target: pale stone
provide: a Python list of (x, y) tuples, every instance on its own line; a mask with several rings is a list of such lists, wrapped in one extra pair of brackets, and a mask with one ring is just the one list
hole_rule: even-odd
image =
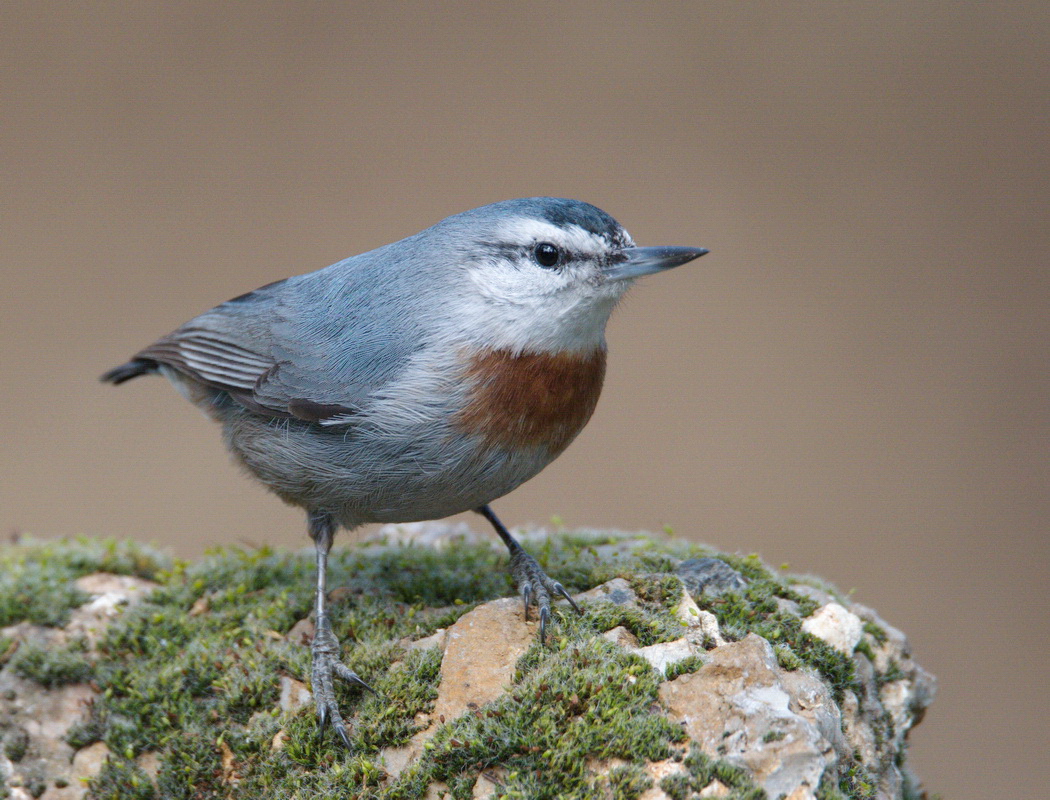
[(0, 787), (8, 787), (8, 781), (13, 771), (13, 765), (1, 748), (0, 751)]
[(472, 792), (472, 800), (487, 800), (495, 795), (505, 779), (507, 772), (505, 768), (498, 766), (493, 766), (482, 771), (475, 783)]
[(854, 692), (846, 690), (840, 706), (843, 720), (843, 732), (851, 748), (860, 755), (861, 763), (870, 764), (875, 763), (878, 757), (878, 750), (873, 730), (866, 722), (858, 698)]
[(702, 646), (704, 637), (708, 638), (717, 646), (724, 645), (725, 641), (721, 634), (717, 619), (711, 612), (700, 609), (687, 589), (683, 586), (682, 596), (675, 612), (677, 617), (690, 632), (698, 632), (703, 635), (696, 642)]
[(0, 636), (13, 641), (9, 652), (12, 656), (17, 650), (17, 646), (21, 644), (29, 644), (44, 648), (61, 645), (65, 640), (64, 632), (60, 629), (51, 628), (26, 622), (0, 628)]
[(312, 703), (312, 694), (309, 688), (303, 683), (287, 676), (282, 676), (280, 680), (280, 689), (279, 706), (281, 710), (287, 713), (292, 713)]
[(639, 795), (638, 800), (671, 800), (669, 795), (660, 788), (660, 784), (663, 779), (672, 775), (681, 774), (686, 772), (684, 765), (679, 761), (670, 759), (656, 762), (648, 762), (645, 766), (645, 770), (653, 782), (652, 786)]
[(423, 650), (436, 647), (444, 650), (447, 640), (447, 629), (441, 628), (430, 635), (416, 640), (405, 639), (401, 641), (402, 646), (407, 650)]
[[(905, 745), (905, 739), (910, 728), (914, 726), (932, 698), (933, 685), (931, 677), (896, 647), (891, 639), (885, 645), (904, 666), (901, 670), (903, 677), (886, 685), (883, 689), (899, 685), (899, 689), (891, 689), (888, 695), (881, 697), (879, 683), (874, 666), (863, 653), (854, 653), (855, 675), (862, 688), (859, 697), (848, 691), (843, 700), (843, 730), (851, 747), (859, 753), (861, 761), (872, 773), (877, 780), (877, 798), (901, 798), (904, 794), (905, 777), (897, 763), (897, 755)], [(902, 713), (895, 714), (883, 704), (893, 705), (893, 700), (904, 701), (905, 692), (912, 700), (898, 710)], [(919, 796), (922, 792), (915, 790), (909, 796)]]
[[(707, 755), (745, 766), (771, 797), (788, 794), (801, 786), (817, 787), (826, 770), (834, 766), (847, 747), (838, 729), (839, 713), (825, 684), (807, 672), (784, 673), (779, 667), (770, 644), (753, 633), (740, 642), (730, 643), (709, 653), (709, 661), (696, 672), (679, 677), (660, 686), (660, 695), (672, 718), (684, 724), (686, 732)], [(770, 731), (780, 737), (765, 741)]]
[(860, 640), (863, 628), (861, 619), (838, 603), (832, 602), (821, 607), (812, 615), (803, 621), (802, 629), (814, 636), (821, 639), (840, 652), (850, 656)]
[(627, 581), (622, 578), (616, 578), (575, 596), (574, 599), (579, 603), (599, 601), (606, 601), (615, 604), (635, 608), (639, 606), (637, 596)]
[(682, 595), (678, 605), (675, 610), (676, 617), (686, 626), (691, 627), (699, 626), (701, 610), (683, 584), (682, 591)]
[[(871, 609), (855, 603), (851, 608), (860, 618), (881, 628), (885, 634), (885, 641), (879, 644), (871, 634), (864, 634), (875, 656), (873, 665), (861, 653), (854, 656), (858, 676), (866, 685), (868, 698), (873, 698), (863, 710), (865, 719), (876, 719), (881, 711), (889, 712), (893, 726), (893, 736), (887, 752), (891, 755), (904, 748), (907, 731), (921, 720), (926, 707), (931, 703), (936, 692), (936, 679), (912, 659), (910, 645), (904, 633), (890, 625)], [(889, 770), (883, 774), (888, 786), (901, 788), (904, 778), (899, 770)], [(892, 669), (899, 676), (897, 680), (882, 683), (873, 672), (886, 673)]]
[(222, 776), (221, 778), (223, 785), (231, 788), (239, 784), (241, 777), (237, 770), (237, 766), (234, 753), (225, 740), (219, 740), (218, 747), (220, 756)]
[(399, 747), (384, 748), (380, 753), (384, 765), (384, 769), (389, 779), (395, 779), (412, 763), (417, 759), (422, 752), (424, 743), (433, 735), (433, 730), (423, 730), (414, 735), (407, 745)]
[(98, 742), (78, 751), (70, 764), (66, 764), (60, 773), (67, 785), (61, 787), (54, 785), (54, 778), (59, 775), (49, 775), (48, 787), (37, 800), (81, 800), (87, 793), (87, 781), (99, 773), (111, 753), (104, 743)]
[(313, 638), (315, 631), (315, 625), (311, 619), (307, 617), (296, 622), (289, 630), (286, 635), (286, 639), (292, 643), (302, 645), (309, 645)]
[(670, 642), (660, 643), (631, 650), (645, 659), (662, 675), (666, 674), (667, 667), (686, 659), (698, 652), (696, 646), (685, 638)]
[(95, 776), (101, 771), (102, 767), (110, 755), (110, 750), (104, 742), (97, 742), (78, 751), (74, 756), (72, 762), (72, 782), (82, 782)]
[(188, 613), (192, 617), (199, 616), (207, 613), (210, 609), (210, 600), (209, 596), (205, 595), (198, 598), (191, 606)]
[(830, 593), (824, 590), (805, 583), (793, 583), (790, 588), (797, 593), (815, 601), (822, 606), (835, 600)]
[(721, 646), (727, 643), (721, 634), (717, 617), (712, 613), (705, 610), (701, 610), (700, 615), (700, 628), (703, 634), (711, 638), (714, 642), (716, 646)]
[(441, 666), (441, 678), (433, 712), (427, 717), (417, 718), (417, 724), (429, 723), (429, 727), (415, 734), (406, 746), (382, 749), (381, 755), (388, 778), (394, 779), (419, 757), (426, 742), (443, 722), (450, 722), (468, 710), (500, 697), (512, 679), (517, 661), (529, 647), (535, 635), (535, 619), (525, 625), (522, 606), (518, 598), (503, 598), (480, 606), (467, 613), (444, 633), (445, 648)]
[(699, 797), (705, 798), (710, 797), (719, 798), (729, 796), (731, 789), (716, 778), (699, 792)]
[(885, 684), (878, 693), (883, 706), (890, 715), (895, 728), (901, 726), (908, 727), (910, 722), (910, 708), (913, 695), (913, 687), (907, 680), (897, 680)]
[(155, 785), (160, 769), (160, 760), (159, 756), (156, 752), (150, 751), (140, 754), (135, 760), (136, 764), (150, 779)]
[(157, 588), (159, 584), (139, 577), (101, 572), (80, 577), (74, 581), (74, 586), (84, 592), (93, 595), (117, 594), (127, 598), (129, 602), (141, 599)]
[(628, 763), (624, 759), (615, 757), (604, 759), (589, 758), (585, 760), (585, 768), (590, 772), (603, 777), (613, 770)]
[(535, 615), (525, 625), (522, 605), (517, 598), (503, 598), (477, 607), (459, 619), (447, 632), (447, 643), (441, 666), (441, 679), (432, 717), (447, 722), (459, 716), (471, 707), (477, 707), (498, 698), (512, 679), (517, 660), (525, 653), (536, 635)]
[(278, 751), (284, 748), (288, 738), (288, 732), (284, 729), (280, 729), (274, 736), (271, 741), (271, 751)]
[(73, 684), (47, 689), (29, 681), (19, 681), (20, 687), (18, 691), (17, 700), (25, 717), (23, 725), (33, 739), (61, 740), (73, 724), (81, 720), (96, 695), (88, 684)]
[(436, 781), (428, 786), (426, 794), (424, 796), (424, 800), (449, 800), (451, 796), (448, 785), (441, 781)]
[(128, 607), (140, 601), (160, 585), (153, 582), (132, 576), (103, 573), (97, 573), (74, 580), (74, 586), (92, 596), (91, 600), (71, 612), (70, 618), (65, 628), (65, 633), (68, 639), (83, 638), (92, 649), (104, 633), (110, 622)]
[(615, 644), (628, 649), (634, 649), (638, 648), (639, 643), (636, 636), (623, 626), (618, 626), (603, 633), (601, 637)]
[[(97, 742), (76, 752), (63, 740), (70, 728), (85, 718), (97, 693), (88, 683), (58, 686), (50, 689), (20, 678), (7, 669), (0, 673), (0, 689), (11, 697), (0, 709), (0, 718), (7, 726), (23, 728), (31, 740), (29, 754), (17, 767), (13, 766), (8, 782), (22, 782), (24, 774), (47, 775), (49, 785), (38, 800), (80, 800), (86, 793), (86, 781), (98, 773), (110, 753), (105, 744)], [(91, 650), (102, 637), (110, 623), (128, 608), (148, 596), (159, 584), (131, 576), (97, 573), (76, 579), (74, 586), (91, 596), (90, 600), (71, 612), (69, 621), (63, 630), (20, 624), (4, 631), (18, 642), (57, 648), (70, 641), (83, 640)], [(65, 782), (65, 786), (55, 786), (58, 778)], [(17, 797), (16, 788), (12, 788), (12, 797)]]
[(454, 542), (474, 542), (480, 538), (466, 523), (452, 523), (414, 522), (406, 523), (386, 524), (379, 528), (370, 540), (384, 545), (405, 547), (409, 546), (428, 547), (439, 551), (444, 549)]

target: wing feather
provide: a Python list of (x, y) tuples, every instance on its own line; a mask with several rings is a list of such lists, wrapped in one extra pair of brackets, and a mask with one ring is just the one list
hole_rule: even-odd
[[(106, 374), (109, 381), (125, 380), (164, 365), (206, 386), (223, 392), (251, 413), (278, 418), (295, 418), (325, 426), (353, 425), (373, 393), (396, 377), (425, 341), (419, 322), (430, 302), (411, 271), (385, 247), (310, 273), (269, 284), (211, 309), (136, 354), (131, 362)], [(417, 291), (410, 291), (399, 283), (408, 281)]]
[(153, 360), (184, 372), (190, 376), (214, 388), (226, 391), (252, 390), (259, 379), (275, 366), (273, 360), (263, 354), (254, 352), (234, 342), (218, 339), (215, 331), (204, 331), (188, 327), (177, 330), (136, 354), (135, 358)]

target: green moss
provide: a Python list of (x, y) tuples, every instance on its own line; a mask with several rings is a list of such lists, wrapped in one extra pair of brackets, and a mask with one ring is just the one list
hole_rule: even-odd
[(870, 662), (875, 663), (875, 655), (870, 642), (862, 638), (854, 648), (854, 652), (863, 654)]
[(613, 800), (634, 800), (653, 785), (653, 781), (640, 765), (631, 764), (617, 767), (610, 771), (607, 779)]
[[(672, 611), (682, 599), (683, 587), (681, 580), (675, 574), (657, 573), (655, 574), (631, 575), (625, 576), (634, 591), (640, 600)], [(673, 563), (668, 567), (673, 570)]]
[(671, 612), (641, 608), (634, 608), (602, 601), (588, 604), (583, 608), (584, 614), (582, 618), (565, 620), (568, 615), (562, 616), (561, 629), (582, 633), (586, 631), (603, 632), (619, 626), (626, 628), (637, 638), (640, 646), (647, 646), (658, 643), (672, 641), (682, 636), (682, 624)]
[(469, 791), (482, 769), (497, 763), (509, 770), (502, 791), (504, 797), (565, 798), (593, 796), (602, 780), (587, 771), (586, 760), (619, 758), (637, 766), (647, 761), (664, 759), (670, 756), (671, 744), (683, 740), (683, 731), (654, 709), (660, 678), (643, 660), (600, 638), (595, 637), (582, 641), (561, 641), (540, 660), (535, 656), (541, 647), (536, 643), (519, 663), (520, 680), (500, 699), (442, 727), (427, 746), (419, 762), (404, 772), (390, 789), (390, 798), (421, 798), (430, 782), (459, 780)]
[(34, 775), (32, 776), (23, 778), (22, 787), (24, 791), (34, 798), (40, 798), (47, 789), (47, 783), (42, 779)]
[(865, 621), (863, 625), (863, 631), (871, 636), (875, 643), (879, 645), (885, 644), (888, 638), (886, 631), (882, 627), (871, 621)]
[(27, 751), (30, 739), (28, 732), (22, 728), (15, 728), (8, 731), (3, 738), (3, 753), (12, 762), (19, 762), (25, 755)]
[(89, 795), (92, 800), (155, 800), (158, 794), (148, 776), (132, 761), (111, 756), (104, 764), (99, 774), (91, 781)]
[[(841, 701), (844, 691), (859, 689), (852, 660), (817, 638), (802, 630), (801, 619), (813, 613), (818, 603), (792, 589), (788, 582), (767, 570), (755, 556), (741, 557), (726, 556), (725, 560), (748, 579), (748, 587), (738, 592), (727, 592), (717, 597), (702, 595), (695, 598), (699, 606), (714, 613), (726, 638), (739, 639), (753, 632), (774, 644), (781, 665), (791, 669), (796, 658), (804, 666), (812, 667), (828, 682), (837, 701)], [(780, 609), (776, 598), (788, 599), (799, 606), (799, 616)]]
[[(22, 646), (19, 671), (54, 683), (89, 676), (102, 690), (89, 719), (66, 734), (75, 748), (103, 740), (115, 754), (89, 787), (92, 800), (224, 797), (235, 778), (238, 796), (277, 800), (299, 797), (418, 799), (433, 781), (444, 781), (455, 798), (469, 798), (480, 773), (499, 766), (504, 772), (495, 796), (534, 798), (637, 797), (650, 783), (643, 764), (683, 754), (684, 733), (661, 713), (657, 690), (662, 677), (643, 660), (595, 635), (622, 624), (645, 646), (680, 638), (683, 626), (674, 613), (683, 589), (673, 570), (679, 559), (712, 555), (711, 550), (687, 543), (569, 532), (528, 548), (550, 575), (575, 593), (620, 576), (629, 582), (640, 600), (638, 608), (590, 602), (579, 617), (558, 607), (545, 648), (536, 643), (519, 660), (512, 689), (499, 700), (440, 726), (419, 761), (391, 782), (385, 782), (379, 750), (406, 744), (418, 729), (416, 718), (432, 710), (442, 657), (438, 649), (405, 651), (399, 641), (424, 637), (453, 623), (480, 602), (515, 593), (502, 549), (458, 542), (440, 551), (377, 545), (333, 551), (330, 561), (332, 620), (347, 664), (379, 691), (378, 697), (340, 684), (339, 705), (352, 725), (352, 753), (340, 748), (331, 734), (320, 739), (312, 707), (285, 714), (276, 707), (281, 675), (309, 681), (309, 650), (284, 635), (312, 610), (313, 553), (279, 553), (267, 548), (216, 550), (196, 564), (170, 563), (145, 548), (84, 540), (0, 550), (0, 625), (23, 621), (61, 625), (70, 609), (88, 599), (71, 585), (78, 576), (102, 570), (157, 580), (161, 588), (119, 617), (108, 630), (93, 664), (73, 646), (47, 653)], [(788, 578), (772, 575), (756, 557), (721, 556), (750, 581), (745, 591), (696, 600), (717, 616), (727, 639), (757, 633), (771, 640), (783, 668), (814, 667), (838, 691), (852, 683), (852, 662), (801, 631), (798, 619), (778, 609), (777, 597), (794, 601), (806, 616), (817, 603), (793, 590)], [(715, 778), (730, 786), (736, 799), (762, 796), (738, 768), (705, 758), (695, 750), (684, 756), (689, 774), (672, 784), (674, 797), (690, 797)], [(157, 754), (160, 768), (155, 788), (133, 760), (146, 750)], [(670, 678), (700, 668), (704, 659), (695, 656), (668, 669)], [(587, 764), (615, 758), (625, 763), (599, 776)], [(862, 777), (849, 789), (862, 798)], [(278, 732), (283, 746), (271, 746)]]
[(727, 797), (733, 800), (766, 800), (767, 795), (764, 790), (754, 785), (744, 770), (725, 761), (711, 759), (700, 751), (694, 742), (683, 761), (688, 773), (673, 775), (663, 779), (659, 786), (674, 800), (691, 800), (712, 781), (717, 780), (726, 785), (730, 790)]
[[(876, 782), (860, 763), (855, 759), (845, 768), (845, 772), (840, 778), (836, 787), (826, 787), (825, 794), (817, 793), (818, 800), (837, 800), (841, 797), (845, 800), (867, 800), (876, 796), (877, 786)], [(831, 793), (837, 788), (838, 795)]]
[(11, 661), (11, 667), (15, 673), (22, 677), (36, 682), (48, 688), (86, 681), (93, 676), (93, 666), (86, 656), (84, 642), (79, 639), (63, 645), (42, 647), (35, 644), (22, 644)]
[(847, 796), (842, 794), (837, 787), (830, 783), (826, 783), (819, 788), (816, 793), (817, 800), (850, 800)]
[(789, 646), (782, 644), (774, 645), (774, 652), (777, 658), (779, 666), (783, 669), (790, 671), (797, 670), (803, 666), (803, 662), (794, 652)]
[(360, 719), (354, 731), (355, 738), (362, 750), (370, 751), (381, 747), (403, 745), (420, 729), (414, 722), (415, 715), (430, 710), (436, 697), (442, 652), (437, 647), (421, 651), (412, 651), (399, 662), (378, 676), (372, 684), (379, 694), (365, 696), (361, 706)]
[(72, 582), (79, 577), (97, 572), (108, 572), (154, 579), (171, 566), (171, 561), (150, 548), (129, 542), (99, 541), (82, 538), (43, 543), (29, 540), (21, 544), (0, 549), (0, 628), (25, 621), (46, 626), (61, 626), (67, 621), (70, 610), (86, 602), (88, 596), (74, 587)]
[(699, 670), (705, 662), (704, 658), (698, 655), (694, 655), (668, 665), (665, 670), (666, 680), (673, 680), (681, 675), (695, 672)]
[(63, 738), (74, 750), (79, 750), (101, 740), (106, 728), (104, 721), (100, 717), (100, 706), (92, 702), (91, 710), (86, 719), (74, 723), (68, 730)]
[(877, 681), (880, 687), (888, 683), (904, 679), (906, 675), (895, 660), (890, 660), (885, 671), (876, 675)]

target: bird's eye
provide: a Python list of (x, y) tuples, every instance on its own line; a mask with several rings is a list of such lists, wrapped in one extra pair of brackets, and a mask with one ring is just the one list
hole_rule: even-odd
[(561, 258), (561, 253), (558, 247), (548, 242), (543, 242), (536, 245), (534, 252), (534, 256), (538, 264), (545, 268), (552, 268), (558, 265)]

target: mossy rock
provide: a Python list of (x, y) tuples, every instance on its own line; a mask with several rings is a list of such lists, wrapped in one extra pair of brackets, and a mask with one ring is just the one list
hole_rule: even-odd
[[(22, 622), (59, 627), (89, 598), (72, 584), (76, 578), (100, 571), (134, 575), (159, 583), (157, 590), (119, 616), (90, 651), (75, 641), (49, 652), (28, 645), (17, 649), (3, 668), (47, 686), (86, 680), (98, 691), (89, 716), (65, 734), (73, 749), (104, 741), (111, 757), (87, 788), (89, 799), (136, 798), (423, 798), (442, 785), (453, 798), (470, 798), (489, 775), (488, 796), (531, 798), (635, 798), (655, 785), (647, 764), (681, 761), (682, 774), (661, 784), (665, 796), (689, 798), (717, 777), (736, 798), (765, 796), (744, 769), (703, 755), (661, 708), (660, 684), (703, 668), (702, 651), (659, 674), (642, 656), (604, 639), (600, 634), (622, 625), (645, 647), (682, 638), (682, 584), (673, 571), (683, 559), (719, 555), (749, 582), (742, 591), (694, 598), (699, 608), (714, 614), (727, 641), (756, 633), (773, 644), (781, 668), (813, 670), (838, 698), (866, 691), (851, 658), (801, 630), (800, 620), (818, 606), (793, 578), (768, 570), (757, 558), (726, 555), (678, 539), (569, 532), (525, 543), (550, 576), (575, 593), (619, 577), (628, 581), (638, 600), (637, 605), (587, 604), (581, 617), (558, 608), (546, 646), (535, 641), (518, 661), (509, 688), (501, 697), (457, 718), (436, 722), (419, 758), (393, 779), (385, 773), (383, 750), (405, 746), (428, 723), (441, 678), (442, 651), (405, 646), (452, 625), (479, 604), (514, 593), (503, 550), (472, 536), (429, 549), (372, 543), (334, 550), (330, 559), (331, 615), (347, 664), (377, 690), (376, 695), (340, 686), (339, 704), (352, 724), (352, 752), (319, 735), (312, 706), (283, 711), (278, 703), (282, 677), (308, 682), (309, 650), (287, 633), (312, 611), (313, 553), (223, 548), (192, 564), (170, 560), (147, 547), (85, 540), (25, 545), (0, 551), (0, 628)], [(826, 796), (867, 797), (873, 784), (859, 761), (848, 766), (854, 781), (823, 786)], [(885, 632), (872, 621), (860, 652), (885, 645)]]

